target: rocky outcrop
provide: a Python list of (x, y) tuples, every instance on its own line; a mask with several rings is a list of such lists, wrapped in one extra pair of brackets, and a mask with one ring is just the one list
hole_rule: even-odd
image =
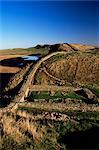
[(68, 51), (66, 52), (75, 51), (81, 51), (85, 52), (88, 51), (93, 50), (97, 47), (89, 45), (75, 44), (61, 43), (60, 44), (56, 44), (48, 46), (50, 47), (50, 51)]
[(74, 92), (84, 97), (88, 100), (89, 100), (89, 104), (91, 102), (96, 103), (94, 102), (99, 103), (99, 98), (94, 94), (87, 88), (82, 88), (84, 89), (77, 90)]

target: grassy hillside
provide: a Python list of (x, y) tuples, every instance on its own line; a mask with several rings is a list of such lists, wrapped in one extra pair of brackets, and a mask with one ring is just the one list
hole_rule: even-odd
[[(1, 51), (3, 58), (7, 57), (9, 50), (9, 57), (19, 57), (25, 55), (40, 54), (41, 57), (48, 55), (35, 63), (31, 62), (26, 64), (19, 72), (15, 74), (10, 78), (8, 83), (3, 90), (0, 102), (1, 109), (0, 110), (0, 150), (65, 150), (92, 150), (98, 150), (99, 146), (99, 85), (99, 49), (92, 46), (86, 46), (74, 44), (71, 45), (67, 44), (58, 44), (54, 45), (38, 45), (34, 48), (22, 49), (16, 49)], [(51, 48), (50, 55), (47, 48)], [(27, 96), (25, 92), (28, 92)], [(20, 101), (21, 98), (24, 101)]]
[[(42, 83), (49, 84), (56, 84), (57, 81), (63, 81), (64, 83), (63, 84), (68, 85), (75, 86), (75, 87), (79, 86), (83, 87), (89, 85), (95, 86), (96, 84), (98, 87), (99, 79), (99, 56), (96, 52), (96, 54), (85, 52), (69, 52), (71, 53), (63, 54), (58, 54), (52, 57), (46, 61), (42, 64), (40, 70), (39, 68), (38, 72), (35, 77), (35, 84), (39, 83), (42, 84)], [(55, 81), (56, 79), (56, 82)]]
[(0, 149), (7, 150), (5, 149), (16, 150), (61, 150), (82, 149), (80, 148), (86, 149), (84, 148), (91, 149), (96, 149), (98, 148), (98, 144), (99, 128), (99, 123), (98, 125), (99, 117), (99, 112), (90, 111), (89, 112), (73, 111), (68, 110), (64, 111), (59, 111), (59, 107), (56, 108), (58, 109), (53, 109), (55, 104), (53, 103), (52, 102), (53, 108), (46, 109), (45, 104), (48, 108), (48, 103), (33, 103), (27, 104), (29, 103), (24, 104), (20, 104), (16, 105), (15, 106), (12, 110), (10, 110), (3, 114), (3, 119), (1, 115), (0, 118)]

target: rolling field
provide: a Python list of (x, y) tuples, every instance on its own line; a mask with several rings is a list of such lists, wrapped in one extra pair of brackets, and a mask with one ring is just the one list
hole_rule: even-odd
[[(2, 91), (0, 102), (0, 150), (61, 150), (69, 150), (92, 149), (98, 150), (99, 146), (98, 138), (99, 136), (99, 77), (99, 53), (91, 47), (87, 47), (79, 45), (72, 45), (67, 44), (63, 45), (54, 45), (49, 48), (51, 49), (50, 53), (42, 46), (39, 45), (35, 48), (30, 48), (28, 52), (24, 49), (17, 49), (17, 53), (15, 48), (9, 52), (13, 55), (28, 55), (39, 54), (41, 55), (40, 59), (36, 62), (29, 62), (17, 72), (13, 74), (4, 87)], [(5, 50), (3, 55), (7, 55)], [(58, 49), (54, 49), (58, 47)]]

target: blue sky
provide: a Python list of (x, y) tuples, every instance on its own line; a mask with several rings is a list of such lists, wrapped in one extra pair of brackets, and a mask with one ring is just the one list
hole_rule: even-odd
[(55, 1), (23, 1), (2, 1), (1, 4), (1, 14), (0, 27), (1, 25), (0, 32), (0, 41), (1, 39), (0, 49), (8, 48), (23, 47), (29, 47), (33, 46), (37, 44), (45, 44), (49, 43), (50, 44), (63, 42), (74, 43), (90, 44), (95, 45), (99, 45), (99, 14), (98, 10), (99, 5), (98, 1)]

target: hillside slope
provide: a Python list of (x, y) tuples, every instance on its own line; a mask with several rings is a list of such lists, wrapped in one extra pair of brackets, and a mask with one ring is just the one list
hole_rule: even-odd
[(8, 84), (4, 88), (1, 94), (0, 105), (0, 150), (52, 150), (63, 150), (98, 149), (99, 145), (98, 138), (99, 140), (99, 53), (98, 48), (91, 46), (80, 45), (74, 44), (57, 44), (55, 45), (37, 45), (35, 48), (39, 50), (44, 48), (48, 53), (46, 54), (42, 52), (42, 56), (37, 62), (33, 63), (27, 63), (25, 67), (24, 67), (10, 78)]

